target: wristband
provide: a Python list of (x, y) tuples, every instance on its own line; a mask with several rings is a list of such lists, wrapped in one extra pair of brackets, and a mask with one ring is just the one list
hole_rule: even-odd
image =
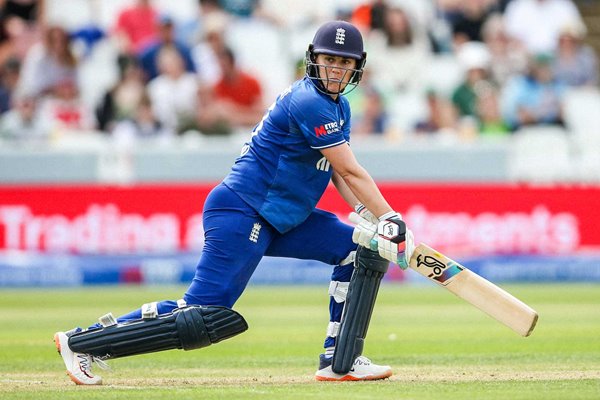
[(384, 214), (378, 218), (380, 221), (384, 221), (392, 217), (396, 217), (396, 216), (400, 219), (402, 219), (402, 215), (400, 213), (393, 211), (391, 211)]

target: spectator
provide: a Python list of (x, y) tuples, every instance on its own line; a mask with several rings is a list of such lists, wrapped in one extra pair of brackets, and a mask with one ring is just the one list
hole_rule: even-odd
[(89, 131), (96, 128), (96, 123), (93, 110), (82, 101), (76, 82), (70, 79), (64, 79), (56, 84), (48, 95), (40, 101), (38, 113), (40, 128), (48, 132), (53, 136), (67, 134), (78, 131)]
[(111, 131), (115, 124), (120, 120), (133, 118), (139, 104), (146, 93), (144, 73), (137, 61), (134, 57), (124, 57), (120, 59), (120, 78), (116, 85), (105, 94), (96, 112), (99, 129), (103, 131)]
[(584, 43), (586, 32), (585, 28), (582, 24), (572, 23), (564, 26), (561, 30), (559, 37), (559, 42), (554, 65), (554, 72), (557, 79), (567, 85), (572, 87), (585, 86), (597, 86), (599, 82), (598, 59), (597, 55), (592, 47)]
[(233, 15), (241, 17), (248, 17), (252, 16), (257, 8), (260, 7), (260, 0), (219, 0), (219, 2), (224, 11)]
[(281, 23), (276, 16), (270, 13), (262, 4), (262, 0), (219, 0), (219, 3), (223, 10), (234, 17), (243, 18), (261, 19), (266, 21), (275, 25), (280, 25)]
[(23, 4), (24, 8), (20, 8), (18, 3), (13, 1), (7, 1), (5, 5), (0, 12), (0, 66), (10, 59), (15, 59), (22, 61), (30, 48), (39, 40), (40, 32), (39, 24), (37, 22), (37, 12), (33, 12), (39, 8), (34, 4)]
[(190, 48), (186, 45), (175, 40), (174, 22), (170, 16), (162, 16), (154, 22), (157, 26), (158, 34), (157, 38), (141, 50), (139, 57), (140, 63), (146, 75), (147, 80), (153, 79), (158, 75), (157, 58), (158, 53), (165, 47), (171, 47), (180, 53), (185, 65), (185, 69), (190, 72), (195, 72), (195, 67), (192, 60)]
[(499, 100), (499, 89), (491, 78), (490, 70), (491, 62), (491, 55), (485, 44), (478, 42), (468, 42), (461, 45), (457, 53), (458, 59), (465, 72), (465, 77), (462, 83), (453, 91), (451, 99), (459, 117), (457, 127), (457, 131), (462, 139), (473, 139), (480, 134), (503, 133), (508, 131), (506, 124), (502, 118), (498, 104)]
[(353, 134), (358, 136), (377, 135), (382, 135), (388, 133), (390, 124), (389, 117), (386, 111), (386, 107), (384, 97), (377, 88), (373, 85), (371, 75), (366, 69), (362, 77), (360, 86), (354, 87), (356, 88), (346, 95), (353, 111), (351, 116), (352, 130)]
[(508, 5), (505, 12), (505, 20), (507, 32), (514, 38), (521, 41), (525, 46), (530, 54), (552, 53), (556, 50), (560, 29), (568, 23), (579, 23), (584, 24), (578, 10), (572, 0), (513, 0)]
[(457, 52), (457, 57), (460, 64), (464, 71), (464, 79), (454, 90), (451, 97), (453, 105), (455, 106), (460, 117), (469, 117), (478, 118), (477, 105), (477, 86), (483, 84), (490, 84), (489, 74), (490, 60), (490, 54), (487, 48), (483, 43), (477, 42), (469, 42), (462, 45)]
[(496, 86), (488, 82), (484, 82), (476, 86), (476, 108), (478, 119), (478, 134), (485, 136), (501, 136), (510, 133), (510, 128), (502, 116), (500, 108), (500, 91)]
[(385, 86), (385, 95), (393, 95), (399, 91), (416, 90), (420, 89), (421, 85), (420, 77), (431, 53), (428, 40), (424, 31), (420, 30), (404, 9), (396, 7), (389, 7), (385, 15), (385, 22), (383, 31), (373, 31), (368, 38), (368, 58), (374, 77)]
[(4, 113), (10, 109), (12, 105), (12, 99), (19, 80), (21, 64), (16, 58), (10, 58), (1, 66), (0, 73), (0, 114)]
[(195, 125), (198, 100), (198, 84), (196, 75), (185, 70), (184, 61), (178, 51), (171, 47), (163, 47), (158, 54), (158, 66), (160, 74), (149, 82), (147, 86), (149, 97), (152, 104), (154, 114), (165, 129), (178, 133), (183, 133), (190, 129), (195, 129)]
[(212, 89), (212, 99), (204, 101), (204, 106), (200, 112), (200, 118), (201, 124), (204, 128), (203, 132), (207, 133), (205, 128), (211, 126), (224, 127), (225, 131), (231, 131), (239, 129), (248, 129), (259, 122), (264, 112), (264, 106), (262, 98), (262, 88), (258, 79), (249, 73), (237, 67), (234, 53), (231, 49), (226, 48), (218, 54), (219, 63), (221, 68), (221, 78)]
[(388, 7), (387, 0), (370, 0), (372, 1), (360, 4), (353, 9), (351, 13), (351, 22), (361, 29), (367, 32), (374, 30), (383, 30), (385, 26), (385, 17)]
[(452, 36), (452, 23), (460, 7), (460, 2), (457, 0), (431, 0), (433, 11), (426, 24), (428, 37), (433, 51), (436, 54), (450, 53), (453, 52)]
[(487, 47), (490, 53), (490, 72), (492, 80), (500, 86), (504, 86), (510, 77), (519, 74), (523, 74), (527, 71), (528, 55), (527, 50), (521, 42), (510, 37), (506, 31), (503, 16), (497, 13), (490, 16), (485, 23), (482, 29), (483, 40)]
[(17, 17), (27, 23), (36, 23), (43, 8), (44, 4), (44, 0), (5, 0), (1, 2), (0, 13), (4, 16), (8, 15)]
[(192, 50), (192, 56), (197, 73), (201, 83), (210, 87), (216, 84), (221, 78), (221, 70), (217, 55), (226, 49), (225, 31), (228, 19), (222, 14), (213, 14), (208, 16), (204, 19), (203, 30), (203, 37)]
[(173, 137), (173, 131), (165, 128), (162, 123), (158, 120), (154, 114), (150, 98), (144, 95), (137, 104), (136, 108), (131, 117), (123, 119), (117, 122), (112, 132), (112, 134), (116, 141), (121, 144), (132, 144), (141, 139), (168, 139)]
[(157, 36), (156, 22), (159, 16), (157, 11), (151, 4), (151, 0), (136, 0), (132, 6), (123, 9), (118, 15), (114, 33), (119, 44), (119, 50), (121, 54), (130, 55), (136, 55), (140, 53), (142, 49), (151, 43)]
[(227, 15), (220, 5), (219, 0), (197, 0), (198, 7), (198, 11), (196, 15), (192, 15), (189, 19), (176, 25), (176, 37), (179, 41), (192, 48), (203, 38), (205, 30), (206, 21), (212, 17), (223, 18), (227, 18)]
[(7, 112), (0, 116), (0, 136), (11, 140), (27, 142), (42, 141), (46, 140), (50, 132), (46, 130), (41, 129), (36, 117), (36, 100), (31, 97), (20, 97), (13, 100), (13, 107)]
[(488, 0), (463, 0), (457, 13), (451, 24), (454, 48), (458, 48), (463, 43), (474, 41), (482, 41), (482, 27), (487, 19), (491, 14), (493, 4)]
[(425, 119), (418, 121), (415, 125), (414, 130), (417, 135), (443, 134), (448, 133), (454, 135), (457, 123), (456, 111), (451, 102), (443, 96), (432, 89), (428, 89), (426, 92), (427, 114)]
[(37, 96), (44, 95), (53, 91), (56, 85), (66, 81), (77, 82), (78, 73), (77, 70), (78, 63), (71, 49), (71, 41), (69, 35), (63, 28), (56, 26), (50, 26), (45, 30), (43, 41), (31, 47), (24, 60), (18, 85), (18, 90), (28, 96)]
[(407, 13), (404, 9), (395, 7), (395, 8), (388, 8), (383, 16), (383, 24), (382, 29), (385, 36), (387, 47), (402, 47), (411, 46), (415, 40), (415, 31), (412, 20), (409, 17)]
[(544, 53), (531, 57), (529, 73), (523, 76), (514, 76), (507, 84), (501, 97), (501, 107), (504, 118), (512, 130), (528, 125), (546, 124), (557, 125), (563, 125), (562, 114), (562, 101), (565, 87), (554, 78), (552, 70), (552, 58)]

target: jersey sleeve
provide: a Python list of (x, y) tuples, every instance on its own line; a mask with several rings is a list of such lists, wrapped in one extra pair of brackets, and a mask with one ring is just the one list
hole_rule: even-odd
[(296, 96), (291, 100), (290, 107), (290, 116), (296, 123), (301, 133), (313, 149), (321, 149), (335, 146), (347, 142), (347, 136), (343, 125), (345, 124), (342, 109), (338, 104), (321, 96)]

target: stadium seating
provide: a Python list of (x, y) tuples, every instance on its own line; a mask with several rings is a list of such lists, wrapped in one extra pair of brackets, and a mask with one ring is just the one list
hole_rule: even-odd
[(509, 176), (511, 180), (519, 182), (547, 183), (558, 182), (567, 182), (573, 180), (575, 171), (572, 155), (572, 143), (568, 136), (568, 132), (562, 128), (546, 126), (534, 126), (522, 128), (515, 132), (509, 155)]

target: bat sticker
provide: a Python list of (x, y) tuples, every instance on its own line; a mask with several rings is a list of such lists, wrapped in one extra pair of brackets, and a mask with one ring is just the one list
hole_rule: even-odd
[(438, 259), (430, 255), (423, 256), (422, 254), (419, 254), (417, 258), (417, 267), (424, 266), (432, 270), (431, 274), (426, 275), (431, 279), (438, 281), (439, 283), (443, 285), (447, 284), (450, 279), (462, 271), (465, 268), (451, 261), (447, 265)]

